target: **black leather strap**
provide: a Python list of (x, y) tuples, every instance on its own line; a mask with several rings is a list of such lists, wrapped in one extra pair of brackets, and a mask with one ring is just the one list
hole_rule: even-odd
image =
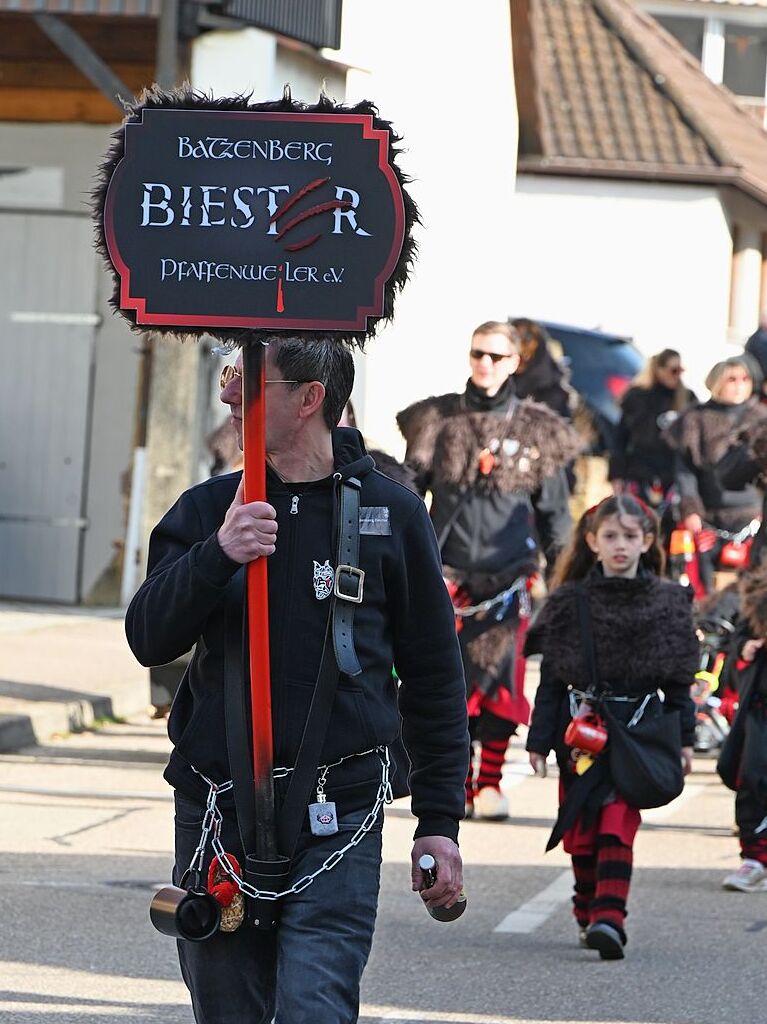
[(247, 610), (245, 596), (245, 567), (236, 573), (225, 594), (224, 603), (224, 702), (226, 739), (239, 832), (245, 853), (253, 853), (256, 848), (256, 813), (254, 791), (254, 778), (249, 729), (251, 717), (247, 694), (249, 688), (247, 644)]
[(332, 618), (333, 645), (338, 666), (343, 673), (352, 676), (361, 674), (361, 667), (355, 649), (353, 637), (353, 623), (356, 606), (362, 601), (364, 588), (364, 573), (359, 567), (359, 511), (361, 482), (357, 478), (351, 477), (341, 482), (336, 569)]
[(590, 607), (588, 595), (584, 587), (578, 583), (576, 587), (576, 597), (578, 618), (581, 635), (581, 641), (588, 673), (595, 692), (599, 693), (600, 687), (594, 642)]
[[(359, 569), (359, 480), (351, 478), (340, 483), (336, 585), (331, 598), (319, 671), (298, 754), (283, 803), (277, 814), (277, 846), (280, 854), (289, 858), (293, 855), (316, 781), (316, 774), (330, 719), (340, 670), (354, 675), (361, 671), (353, 644), (353, 614), (358, 602), (341, 597), (339, 591), (361, 599), (365, 576)], [(230, 587), (224, 606), (224, 629), (225, 715), (228, 751), (239, 830), (246, 855), (254, 852), (257, 827), (254, 799), (254, 784), (249, 732), (250, 714), (247, 699), (247, 642), (243, 645), (243, 634), (247, 639), (247, 619), (244, 582), (240, 580), (238, 586)], [(336, 654), (336, 649), (342, 652), (343, 664)]]
[(325, 740), (335, 696), (339, 675), (330, 635), (331, 611), (326, 629), (320, 668), (298, 753), (285, 797), (277, 817), (277, 844), (279, 852), (285, 857), (292, 858), (316, 783), (317, 770)]

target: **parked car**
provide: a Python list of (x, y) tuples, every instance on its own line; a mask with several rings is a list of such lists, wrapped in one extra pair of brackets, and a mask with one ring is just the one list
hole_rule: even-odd
[(620, 400), (643, 365), (645, 359), (634, 346), (631, 338), (605, 332), (538, 320), (562, 349), (563, 361), (569, 370), (571, 384), (592, 416), (599, 440), (593, 445), (593, 454), (609, 450), (620, 416)]

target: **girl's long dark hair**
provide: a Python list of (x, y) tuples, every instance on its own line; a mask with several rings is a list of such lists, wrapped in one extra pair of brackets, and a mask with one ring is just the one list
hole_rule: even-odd
[(586, 538), (587, 533), (596, 533), (601, 523), (611, 516), (629, 516), (637, 519), (644, 534), (652, 535), (653, 541), (649, 549), (640, 556), (640, 565), (659, 576), (663, 575), (665, 567), (665, 554), (659, 541), (659, 519), (652, 510), (633, 496), (629, 494), (610, 496), (583, 514), (574, 529), (569, 542), (560, 554), (555, 564), (549, 589), (552, 591), (566, 581), (584, 578), (596, 562), (596, 555), (588, 545)]

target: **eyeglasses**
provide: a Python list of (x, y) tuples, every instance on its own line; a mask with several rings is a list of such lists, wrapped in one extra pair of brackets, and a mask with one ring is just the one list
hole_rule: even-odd
[[(242, 370), (233, 364), (223, 367), (219, 380), (219, 387), (222, 392), (235, 378), (242, 378)], [(275, 383), (296, 384), (305, 383), (308, 381), (274, 379), (268, 379), (265, 383)]]
[(470, 349), (470, 357), (476, 361), (480, 361), (487, 355), (494, 365), (502, 360), (510, 358), (511, 353), (504, 354), (475, 349)]

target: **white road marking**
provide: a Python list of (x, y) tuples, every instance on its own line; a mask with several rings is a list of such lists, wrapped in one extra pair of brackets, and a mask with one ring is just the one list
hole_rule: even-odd
[(670, 817), (692, 798), (703, 792), (706, 787), (700, 784), (692, 784), (688, 783), (679, 797), (678, 797), (670, 803), (664, 806), (647, 810), (641, 812), (643, 821), (652, 824), (666, 819)]
[(532, 899), (505, 917), (495, 928), (493, 932), (522, 934), (529, 933), (535, 930), (542, 924), (564, 903), (570, 899), (573, 889), (573, 881), (572, 872), (568, 869), (558, 876), (556, 880), (548, 886)]
[[(364, 1003), (361, 1007), (360, 1024), (415, 1024), (472, 1024), (545, 1024), (539, 1019), (533, 1018), (468, 1012), (452, 1011), (420, 1010), (412, 1008), (380, 1006)], [(544, 1023), (547, 1024), (573, 1024), (571, 1019), (550, 1018)], [(593, 1024), (592, 1021), (583, 1020), (579, 1024)], [(627, 1021), (622, 1024), (640, 1024), (635, 1021)]]

